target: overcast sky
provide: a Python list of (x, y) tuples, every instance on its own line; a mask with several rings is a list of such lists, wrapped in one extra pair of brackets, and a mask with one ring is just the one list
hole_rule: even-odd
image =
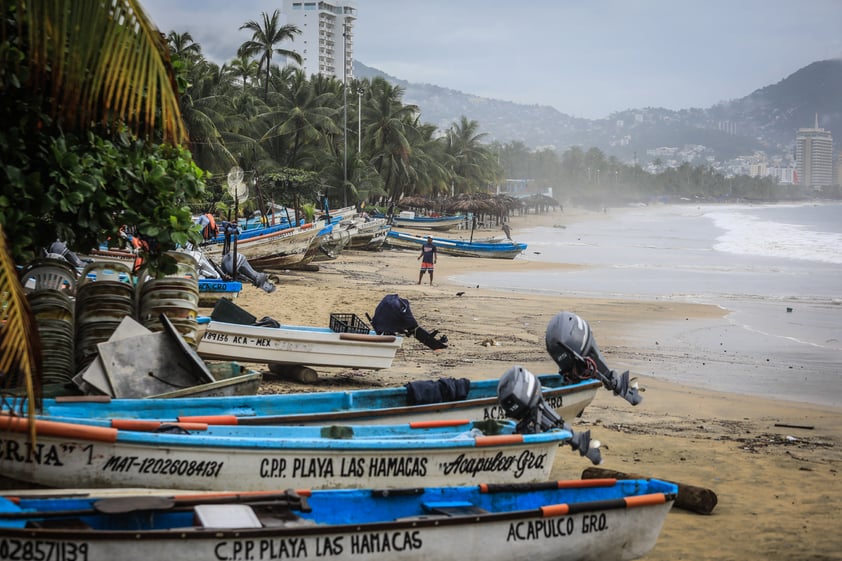
[[(484, 97), (526, 104), (549, 105), (564, 113), (593, 120), (627, 108), (658, 107), (673, 109), (708, 107), (720, 101), (739, 98), (781, 80), (812, 62), (842, 57), (842, 0), (357, 0), (358, 18), (355, 25), (354, 58), (362, 63), (411, 82), (432, 84)], [(161, 31), (189, 32), (208, 58), (221, 64), (234, 58), (237, 47), (251, 36), (239, 26), (282, 7), (282, 0), (140, 0)]]

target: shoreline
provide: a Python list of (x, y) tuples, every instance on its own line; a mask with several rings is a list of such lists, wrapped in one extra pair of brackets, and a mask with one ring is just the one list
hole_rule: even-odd
[[(672, 382), (646, 372), (639, 365), (651, 365), (650, 369), (682, 368), (694, 351), (678, 347), (653, 358), (642, 353), (636, 341), (653, 333), (667, 333), (677, 325), (694, 326), (723, 321), (727, 311), (715, 305), (678, 302), (546, 296), (463, 286), (448, 278), (463, 271), (514, 269), (527, 271), (548, 265), (517, 259), (512, 261), (439, 256), (434, 285), (417, 285), (418, 265), (416, 251), (387, 249), (379, 252), (345, 251), (334, 261), (319, 263), (319, 271), (287, 271), (277, 274), (277, 289), (272, 295), (248, 285), (234, 302), (257, 317), (270, 316), (284, 324), (327, 326), (330, 313), (371, 314), (385, 294), (396, 293), (408, 300), (419, 326), (449, 335), (449, 348), (433, 352), (412, 338), (405, 338), (391, 367), (377, 372), (321, 368), (315, 385), (284, 381), (267, 372), (264, 365), (253, 365), (266, 373), (262, 393), (339, 390), (402, 385), (412, 380), (457, 377), (476, 379), (498, 377), (512, 365), (521, 365), (536, 374), (557, 371), (544, 348), (544, 332), (550, 317), (565, 309), (588, 320), (610, 368), (620, 371), (631, 368), (643, 391), (643, 402), (635, 407), (603, 390), (580, 418), (568, 420), (576, 430), (588, 430), (602, 443), (604, 467), (711, 489), (719, 498), (712, 515), (700, 515), (673, 508), (656, 545), (644, 559), (651, 561), (702, 560), (792, 561), (838, 559), (842, 538), (837, 537), (836, 505), (842, 504), (842, 488), (837, 477), (842, 466), (842, 408), (719, 392)], [(514, 240), (520, 228), (579, 220), (600, 220), (602, 214), (566, 208), (564, 214), (516, 216), (510, 220)], [(566, 448), (560, 451), (551, 477), (561, 479), (577, 478), (591, 464)], [(728, 366), (736, 377), (751, 365), (738, 363)], [(479, 235), (498, 234), (496, 230), (481, 230)], [(559, 267), (580, 267), (574, 263)]]

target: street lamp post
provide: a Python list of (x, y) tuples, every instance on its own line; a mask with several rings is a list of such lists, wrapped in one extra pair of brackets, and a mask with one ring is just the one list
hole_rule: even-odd
[(347, 24), (343, 26), (343, 89), (344, 109), (343, 116), (344, 120), (343, 133), (343, 140), (344, 144), (343, 155), (344, 160), (343, 165), (343, 193), (344, 207), (348, 207), (347, 186), (347, 100)]
[(357, 89), (358, 99), (358, 153), (358, 158), (361, 153), (361, 103), (362, 97), (364, 93), (364, 88), (360, 87)]

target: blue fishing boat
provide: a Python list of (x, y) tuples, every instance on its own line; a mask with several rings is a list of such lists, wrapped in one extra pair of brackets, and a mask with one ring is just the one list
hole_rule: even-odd
[(421, 561), (457, 559), (461, 561), (509, 561), (514, 559), (536, 561), (629, 560), (644, 556), (654, 547), (677, 493), (676, 485), (658, 480), (607, 480), (556, 481), (522, 485), (482, 485), (374, 490), (308, 490), (255, 493), (99, 495), (67, 489), (66, 496), (41, 497), (32, 495), (0, 497), (0, 542), (12, 558), (100, 561), (146, 561), (163, 558), (184, 561), (268, 559), (333, 560), (356, 558), (374, 561)]
[[(235, 395), (220, 397), (189, 397), (162, 399), (116, 399), (105, 396), (78, 396), (44, 399), (40, 411), (43, 415), (79, 419), (143, 419), (170, 422), (200, 421), (211, 424), (267, 425), (277, 424), (318, 425), (337, 423), (369, 424), (417, 421), (472, 419), (506, 419), (506, 413), (497, 400), (498, 379), (475, 380), (443, 378), (411, 382), (403, 387), (327, 392), (307, 392), (291, 394)], [(597, 379), (567, 384), (558, 373), (538, 376), (544, 401), (563, 419), (576, 419), (591, 402), (602, 385)]]
[[(9, 479), (50, 487), (128, 487), (190, 489), (214, 491), (256, 491), (283, 488), (383, 488), (471, 484), (475, 482), (501, 483), (545, 481), (549, 476), (559, 445), (568, 444), (583, 455), (592, 451), (588, 433), (578, 434), (563, 428), (521, 435), (514, 421), (474, 421), (422, 422), (392, 425), (253, 426), (223, 426), (194, 423), (173, 424), (121, 419), (104, 420), (39, 417), (32, 421), (26, 417), (0, 416), (0, 425), (5, 449), (22, 451), (0, 456), (0, 472)], [(31, 440), (30, 430), (37, 432), (37, 444)], [(23, 451), (39, 450), (33, 457)]]
[[(510, 241), (477, 242), (439, 237), (434, 237), (433, 242), (439, 253), (457, 256), (502, 259), (513, 259), (527, 249), (527, 244)], [(419, 235), (398, 231), (393, 229), (387, 233), (387, 243), (391, 246), (406, 249), (420, 249), (426, 241), (427, 236)]]

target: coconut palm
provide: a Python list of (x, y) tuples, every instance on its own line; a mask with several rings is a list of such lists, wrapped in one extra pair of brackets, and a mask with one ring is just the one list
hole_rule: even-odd
[(259, 76), (260, 66), (259, 62), (239, 53), (237, 58), (231, 61), (231, 63), (225, 66), (225, 69), (233, 75), (242, 80), (243, 90), (245, 90), (250, 80)]
[(197, 62), (202, 57), (201, 46), (193, 40), (192, 36), (189, 32), (179, 33), (171, 30), (167, 35), (167, 39), (172, 57), (180, 59), (190, 64)]
[(410, 177), (410, 143), (407, 136), (418, 112), (418, 107), (414, 105), (402, 105), (403, 88), (389, 84), (385, 79), (375, 78), (371, 84), (370, 101), (364, 108), (365, 136), (368, 141), (370, 160), (380, 175), (391, 200), (397, 201), (409, 183)]
[(280, 11), (276, 10), (269, 17), (265, 12), (261, 13), (263, 19), (262, 24), (251, 19), (244, 24), (239, 29), (247, 29), (253, 32), (252, 39), (243, 43), (238, 50), (238, 56), (252, 57), (259, 54), (261, 68), (265, 67), (265, 92), (264, 97), (268, 98), (271, 65), (273, 54), (278, 54), (295, 60), (298, 64), (302, 64), (302, 57), (294, 51), (275, 47), (285, 40), (294, 40), (295, 35), (300, 34), (301, 30), (293, 25), (279, 25)]
[(4, 38), (16, 34), (18, 23), (25, 36), (20, 38), (27, 48), (23, 51), (25, 59), (18, 64), (28, 70), (28, 90), (42, 92), (52, 101), (50, 105), (51, 116), (66, 130), (87, 130), (92, 123), (125, 123), (137, 134), (151, 135), (158, 128), (166, 141), (183, 142), (188, 137), (182, 122), (168, 47), (163, 37), (144, 12), (139, 0), (114, 0), (104, 3), (100, 0), (75, 0), (71, 2), (40, 0), (18, 0), (16, 15), (19, 21), (7, 18), (5, 2), (2, 34)]

